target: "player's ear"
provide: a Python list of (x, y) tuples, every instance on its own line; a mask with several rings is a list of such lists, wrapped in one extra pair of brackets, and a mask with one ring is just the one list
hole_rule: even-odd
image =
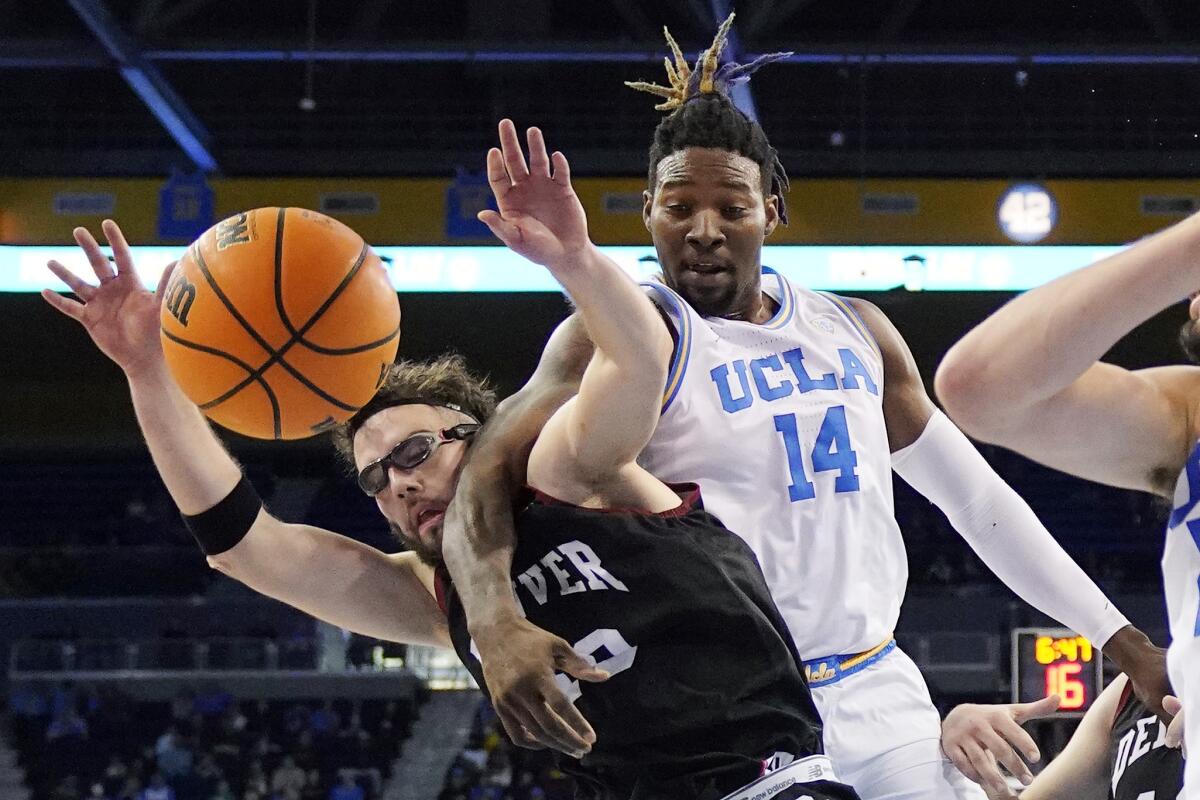
[(642, 213), (644, 225), (649, 232), (650, 229), (650, 217), (653, 204), (653, 193), (649, 190), (644, 190), (643, 195), (643, 208)]
[(766, 222), (764, 236), (770, 236), (778, 225), (779, 221), (779, 212), (778, 208), (779, 196), (773, 193), (769, 193), (765, 195), (765, 206)]

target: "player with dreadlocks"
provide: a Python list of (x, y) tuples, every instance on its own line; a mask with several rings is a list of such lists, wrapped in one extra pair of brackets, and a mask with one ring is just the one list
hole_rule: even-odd
[[(637, 463), (662, 481), (698, 481), (708, 507), (753, 548), (802, 658), (825, 728), (825, 744), (840, 779), (851, 783), (866, 799), (979, 797), (980, 791), (939, 750), (939, 717), (918, 668), (892, 639), (907, 580), (907, 556), (893, 512), (892, 470), (939, 507), (984, 562), (1024, 600), (1101, 645), (1155, 712), (1166, 689), (1164, 656), (1114, 608), (958, 430), (930, 401), (906, 343), (881, 310), (867, 302), (806, 290), (761, 265), (763, 241), (783, 219), (786, 178), (762, 129), (733, 106), (727, 88), (779, 54), (743, 66), (719, 64), (729, 19), (693, 68), (672, 40), (667, 85), (633, 84), (665, 98), (659, 108), (670, 113), (654, 131), (643, 214), (662, 268), (662, 283), (647, 284), (674, 339), (660, 418)], [(547, 417), (578, 389), (578, 369), (590, 353), (585, 330), (572, 316), (552, 339), (537, 373), (482, 432), (446, 517), (444, 548), (499, 716), (518, 744), (554, 743), (570, 725), (557, 713), (562, 697), (552, 673), (572, 656), (571, 645), (523, 620), (510, 588), (513, 494), (524, 481), (524, 456)], [(956, 753), (984, 781), (1000, 781), (993, 754), (1010, 757), (987, 739)], [(595, 742), (596, 731), (577, 725), (569, 746), (583, 749)], [(508, 176), (489, 174), (503, 214)]]

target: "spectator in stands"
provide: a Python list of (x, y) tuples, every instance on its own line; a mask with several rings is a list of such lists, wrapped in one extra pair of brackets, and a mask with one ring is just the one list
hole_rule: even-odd
[(81, 797), (78, 785), (78, 777), (72, 774), (65, 777), (59, 782), (50, 796), (50, 800), (81, 800)]
[(450, 768), (444, 788), (439, 794), (437, 800), (469, 800), (469, 794), (472, 787), (472, 777), (463, 766), (454, 765)]
[(261, 797), (266, 796), (269, 791), (268, 780), (260, 760), (254, 759), (250, 764), (245, 780), (244, 789), (253, 792)]
[(513, 777), (511, 763), (507, 749), (502, 745), (498, 745), (489, 752), (485, 769), (481, 781), (482, 785), (506, 789), (511, 786)]
[(321, 738), (332, 735), (341, 727), (340, 717), (333, 707), (332, 700), (326, 700), (320, 708), (313, 712), (310, 721), (311, 730), (316, 738)]
[(155, 756), (158, 769), (169, 779), (179, 778), (191, 772), (193, 764), (194, 755), (186, 739), (180, 734), (178, 726), (173, 723), (164, 734), (160, 736), (155, 746)]
[(222, 770), (217, 766), (214, 757), (211, 753), (204, 753), (200, 758), (199, 762), (193, 774), (197, 788), (196, 795), (200, 798), (205, 798), (215, 792), (217, 787), (224, 776)]
[(60, 712), (56, 714), (47, 729), (46, 734), (47, 741), (74, 739), (82, 740), (87, 738), (88, 732), (87, 722), (77, 714), (73, 707), (67, 706)]
[(282, 753), (280, 746), (271, 740), (269, 733), (264, 731), (254, 742), (250, 750), (251, 756), (261, 760), (271, 760)]
[(314, 768), (309, 770), (307, 774), (307, 781), (304, 789), (301, 795), (301, 800), (325, 800), (325, 793), (321, 778), (320, 771)]
[(112, 800), (110, 793), (106, 789), (103, 783), (97, 782), (92, 784), (86, 800)]
[(124, 784), (129, 772), (128, 766), (122, 760), (119, 754), (114, 752), (110, 756), (109, 761), (103, 772), (103, 780), (107, 795), (117, 795)]
[(117, 800), (141, 800), (142, 786), (140, 779), (134, 774), (129, 774), (126, 778), (122, 786), (116, 793)]
[(161, 772), (155, 772), (152, 777), (150, 785), (145, 788), (140, 794), (138, 800), (175, 800), (175, 792), (166, 782), (164, 776)]
[(301, 732), (309, 729), (311, 720), (311, 709), (303, 703), (294, 703), (285, 711), (283, 720), (284, 732), (290, 737), (297, 737)]
[(535, 781), (535, 777), (533, 773), (527, 770), (522, 770), (518, 775), (515, 784), (510, 787), (510, 796), (512, 800), (532, 800), (532, 791), (536, 788), (541, 791)]
[(275, 770), (271, 779), (271, 789), (278, 800), (299, 800), (301, 793), (306, 785), (307, 777), (304, 771), (297, 766), (292, 756), (285, 756), (280, 764)]
[(487, 753), (484, 747), (483, 736), (477, 735), (473, 735), (468, 742), (467, 747), (460, 753), (460, 758), (465, 761), (473, 768), (476, 773), (481, 773), (486, 764), (487, 758)]
[(358, 785), (350, 774), (344, 771), (339, 773), (339, 783), (331, 789), (329, 796), (329, 800), (365, 800), (365, 794), (361, 786)]
[(224, 779), (220, 779), (214, 791), (209, 795), (208, 800), (237, 800), (233, 792), (229, 782)]

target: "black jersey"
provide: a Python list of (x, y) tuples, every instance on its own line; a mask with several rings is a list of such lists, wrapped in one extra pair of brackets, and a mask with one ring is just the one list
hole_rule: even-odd
[[(773, 766), (822, 752), (821, 726), (793, 644), (751, 549), (702, 508), (696, 486), (681, 487), (682, 506), (663, 514), (585, 509), (536, 494), (518, 513), (512, 571), (514, 591), (528, 621), (567, 640), (611, 675), (605, 683), (581, 685), (560, 673), (558, 682), (596, 731), (596, 744), (580, 761), (561, 756), (562, 768), (576, 778), (578, 798), (719, 798), (756, 780)], [(482, 669), (473, 651), (463, 609), (452, 587), (440, 584), (455, 650), (485, 691)], [(814, 797), (855, 797), (852, 791), (835, 783), (806, 784), (804, 793)]]
[(1132, 685), (1127, 683), (1123, 691), (1112, 729), (1111, 770), (1111, 797), (1115, 800), (1175, 800), (1182, 790), (1184, 763), (1181, 751), (1165, 746), (1166, 726), (1136, 696), (1132, 690)]

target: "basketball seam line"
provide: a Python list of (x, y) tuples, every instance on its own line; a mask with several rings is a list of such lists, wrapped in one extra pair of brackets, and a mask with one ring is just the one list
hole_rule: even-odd
[(399, 332), (399, 326), (386, 336), (373, 342), (346, 348), (327, 348), (311, 342), (304, 338), (304, 334), (310, 329), (337, 299), (360, 270), (367, 254), (368, 246), (365, 242), (351, 268), (338, 285), (328, 296), (322, 304), (298, 330), (291, 321), (282, 298), (283, 266), (283, 235), (286, 207), (279, 209), (274, 256), (274, 267), (275, 273), (274, 294), (277, 313), (291, 337), (278, 351), (281, 356), (294, 344), (298, 343), (319, 354), (332, 355), (348, 355), (369, 350), (389, 341)]
[[(174, 342), (182, 346), (220, 357), (232, 362), (252, 375), (254, 371), (250, 365), (234, 356), (223, 351), (184, 339), (164, 329), (163, 334)], [(278, 402), (270, 385), (259, 376), (253, 378), (264, 390), (272, 407), (274, 436), (277, 440), (281, 435), (281, 417)], [(202, 410), (206, 410), (217, 404), (217, 400), (197, 406)]]
[[(356, 411), (362, 406), (353, 406), (343, 403), (325, 392), (299, 373), (291, 369), (289, 364), (283, 360), (283, 355), (297, 343), (303, 342), (302, 334), (311, 327), (337, 298), (349, 282), (357, 273), (365, 259), (366, 244), (347, 275), (326, 301), (310, 318), (299, 331), (299, 336), (293, 335), (278, 351), (267, 349), (271, 356), (240, 383), (232, 387), (222, 395), (208, 402), (214, 406), (235, 394), (276, 363), (280, 363), (306, 386), (327, 401), (347, 411)], [(379, 341), (360, 346), (364, 352), (390, 340), (399, 333), (399, 325), (393, 332)], [(276, 237), (278, 246), (281, 237)], [(289, 330), (295, 330), (289, 325)]]
[[(316, 385), (286, 361), (279, 357), (279, 353), (248, 323), (217, 284), (209, 270), (198, 245), (193, 245), (196, 262), (206, 281), (222, 303), (234, 318), (269, 355), (268, 361), (259, 369), (264, 370), (273, 363), (277, 363), (302, 384), (326, 401), (344, 410), (352, 412), (361, 408), (343, 402), (332, 396)], [(229, 397), (225, 397), (208, 402), (213, 405)], [(250, 382), (244, 381), (238, 388), (238, 391)], [(227, 396), (233, 396), (230, 391)]]

